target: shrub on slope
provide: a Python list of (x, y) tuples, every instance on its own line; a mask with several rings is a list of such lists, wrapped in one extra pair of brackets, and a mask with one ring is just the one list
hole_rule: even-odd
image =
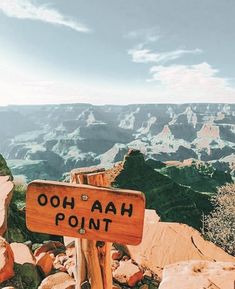
[(216, 244), (222, 248), (231, 255), (235, 256), (235, 184), (228, 184), (218, 189), (218, 193), (212, 197), (212, 202), (214, 206), (214, 210), (207, 216), (205, 217), (203, 230), (205, 237)]

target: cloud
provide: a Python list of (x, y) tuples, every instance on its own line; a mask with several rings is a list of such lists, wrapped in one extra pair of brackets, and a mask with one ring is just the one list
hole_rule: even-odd
[(153, 42), (155, 42), (160, 39), (161, 35), (160, 36), (159, 28), (155, 27), (151, 27), (153, 28), (148, 28), (135, 30), (128, 32), (125, 36), (126, 38), (143, 41), (145, 44)]
[(224, 78), (218, 76), (218, 70), (213, 68), (212, 66), (205, 62), (199, 64), (193, 65), (183, 65), (157, 66), (153, 66), (150, 70), (151, 78), (149, 81), (153, 82), (164, 91), (165, 95), (172, 96), (178, 99), (182, 99), (186, 102), (197, 101), (203, 102), (207, 101), (210, 102), (235, 102), (235, 88), (231, 86), (228, 80)]
[(156, 53), (158, 52), (151, 52), (151, 50), (138, 47), (138, 48), (128, 50), (128, 54), (132, 56), (132, 61), (136, 63), (167, 63), (167, 62), (175, 60), (187, 54), (198, 54), (202, 52), (202, 50), (198, 49), (199, 48), (192, 50), (186, 50), (180, 49), (172, 51), (166, 52)]
[(90, 29), (84, 25), (70, 18), (63, 15), (58, 11), (52, 8), (49, 8), (48, 5), (38, 5), (34, 4), (29, 0), (0, 0), (0, 10), (8, 16), (21, 19), (26, 19), (37, 20), (49, 23), (56, 25), (60, 25), (68, 27), (79, 32), (83, 32), (85, 33), (90, 32)]

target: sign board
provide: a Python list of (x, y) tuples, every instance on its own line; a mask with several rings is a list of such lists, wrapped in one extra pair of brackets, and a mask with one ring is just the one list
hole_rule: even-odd
[(28, 229), (32, 231), (37, 232), (95, 240), (114, 242), (133, 245), (139, 244), (142, 240), (145, 203), (145, 199), (144, 194), (138, 191), (98, 187), (86, 185), (81, 185), (58, 182), (37, 180), (30, 183), (27, 190), (26, 197), (26, 224)]

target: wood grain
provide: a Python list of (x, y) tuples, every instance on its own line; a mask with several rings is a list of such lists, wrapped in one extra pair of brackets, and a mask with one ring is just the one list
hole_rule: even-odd
[[(140, 243), (142, 238), (145, 203), (145, 196), (140, 192), (136, 191), (97, 187), (86, 185), (80, 185), (49, 181), (42, 181), (38, 180), (29, 184), (26, 195), (26, 223), (29, 230), (36, 232), (48, 233), (58, 235), (62, 235), (93, 240), (97, 240), (122, 243), (127, 244), (136, 245)], [(126, 211), (122, 216), (121, 209), (124, 205), (125, 209), (129, 208), (132, 203), (132, 213), (131, 217)], [(115, 205), (116, 214), (110, 210), (105, 212), (105, 208), (107, 211), (107, 205), (111, 202)], [(66, 197), (68, 202), (74, 199), (74, 209), (68, 204), (64, 209), (63, 203)], [(102, 212), (95, 208), (92, 213), (91, 209), (95, 202), (99, 202), (102, 208)], [(100, 223), (99, 230), (94, 229), (91, 219), (97, 224)], [(84, 218), (84, 227), (85, 231), (82, 235), (80, 230), (82, 223), (82, 218)], [(88, 201), (81, 201), (82, 195), (88, 196)], [(43, 205), (39, 205), (39, 198)], [(112, 221), (108, 223), (107, 219)]]

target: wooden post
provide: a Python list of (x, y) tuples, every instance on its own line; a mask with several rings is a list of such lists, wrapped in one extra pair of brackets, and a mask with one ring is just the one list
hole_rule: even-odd
[(76, 260), (76, 267), (75, 269), (76, 275), (74, 276), (76, 281), (76, 289), (81, 289), (81, 284), (86, 281), (87, 276), (86, 272), (87, 270), (86, 265), (85, 258), (84, 254), (82, 250), (81, 239), (75, 239)]
[[(75, 243), (76, 259), (76, 275), (74, 276), (76, 281), (76, 289), (81, 289), (81, 285), (84, 281), (85, 282), (87, 276), (86, 271), (87, 271), (86, 268), (85, 257), (83, 252), (82, 249), (81, 239), (75, 239)], [(71, 173), (70, 182), (73, 183), (79, 183), (79, 179), (76, 178), (76, 175)]]
[[(79, 247), (77, 245), (76, 250), (77, 258), (81, 257), (82, 255), (85, 256), (87, 271), (87, 276), (89, 279), (92, 289), (110, 289), (113, 287), (104, 287), (103, 285), (107, 283), (103, 279), (104, 275), (104, 271), (100, 265), (99, 260), (98, 250), (96, 245), (96, 241), (82, 239)], [(92, 168), (88, 168), (76, 169), (71, 172), (71, 181), (78, 184), (85, 184), (96, 185), (101, 184), (101, 179), (94, 178), (94, 182), (90, 177), (90, 179), (86, 176), (90, 173), (91, 174), (96, 173), (96, 175), (99, 175), (99, 172), (103, 172), (105, 170), (94, 167)], [(82, 281), (80, 276), (82, 275), (82, 266), (78, 266), (78, 271), (76, 283), (78, 284), (76, 289), (80, 289)], [(109, 269), (111, 270), (111, 264)], [(76, 243), (78, 243), (78, 239), (77, 241)], [(79, 259), (78, 262), (79, 265)], [(81, 262), (84, 263), (84, 261)], [(112, 281), (111, 284), (112, 286)]]
[[(112, 280), (111, 259), (111, 249), (112, 243), (108, 242), (101, 242), (103, 246), (97, 246), (98, 250), (99, 260), (101, 269), (103, 284), (103, 288), (106, 289), (112, 289)], [(94, 185), (103, 187), (107, 187), (108, 185), (108, 181), (106, 178), (105, 172), (97, 172), (99, 173), (95, 173), (89, 174), (87, 176), (87, 183), (91, 185)]]

